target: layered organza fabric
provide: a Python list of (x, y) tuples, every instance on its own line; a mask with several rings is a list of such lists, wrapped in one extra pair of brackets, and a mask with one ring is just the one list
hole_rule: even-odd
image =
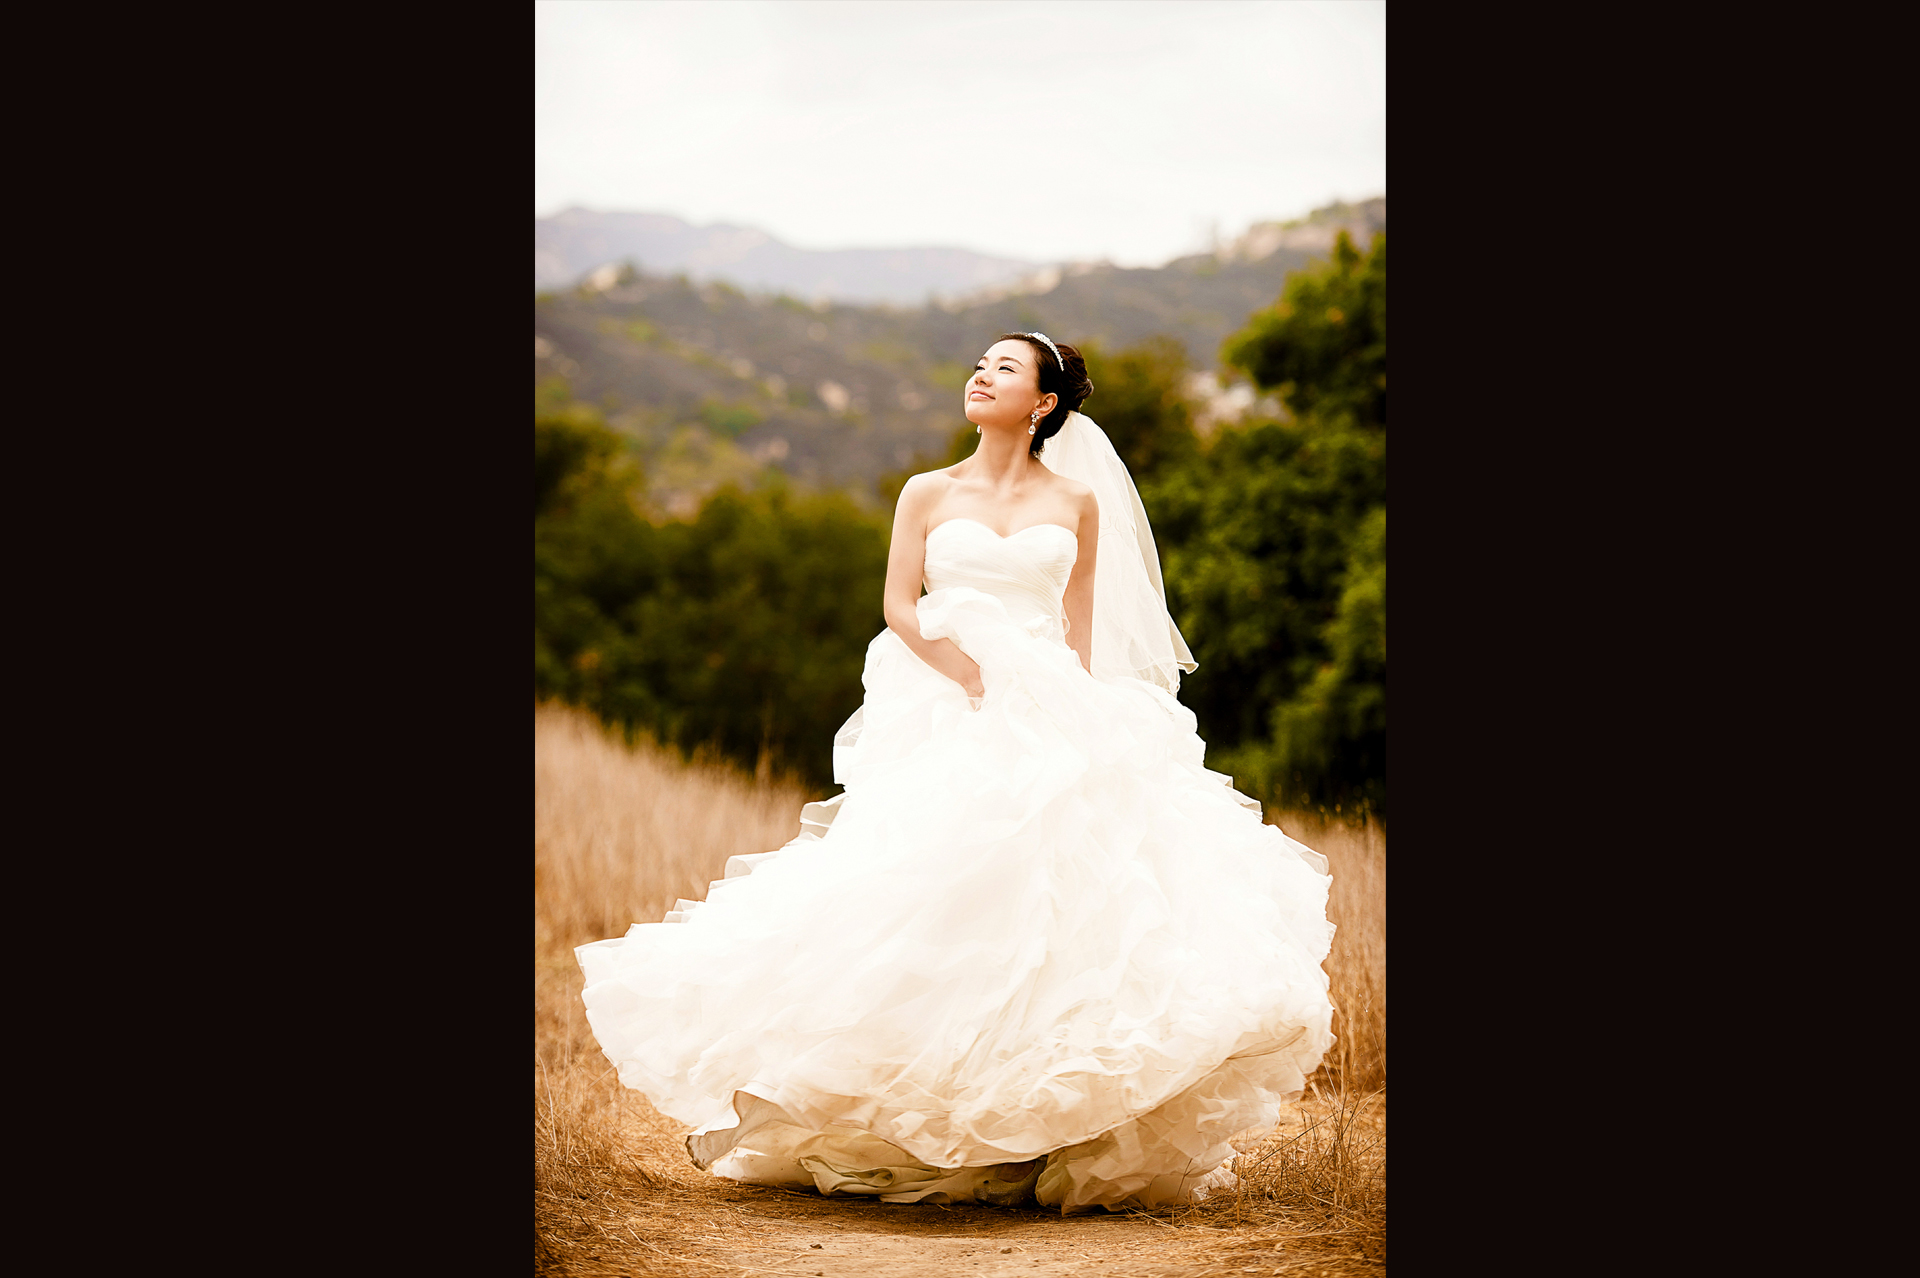
[(725, 1177), (906, 1201), (1038, 1201), (1068, 1211), (1187, 1201), (1231, 1180), (1229, 1136), (1271, 1123), (1330, 1046), (1325, 861), (1263, 822), (1225, 777), (1206, 769), (1192, 714), (1162, 688), (1133, 678), (1093, 679), (1063, 641), (1060, 601), (1078, 546), (1071, 530), (1044, 524), (1004, 538), (972, 520), (952, 520), (929, 533), (920, 624), (926, 638), (949, 637), (980, 664), (986, 693), (978, 706), (887, 630), (869, 645), (863, 706), (835, 740), (840, 797), (804, 809), (802, 834), (780, 850), (733, 859), (704, 902), (682, 901), (666, 921), (579, 948), (590, 1024), (622, 1081), (698, 1131), (688, 1142), (694, 1161)]

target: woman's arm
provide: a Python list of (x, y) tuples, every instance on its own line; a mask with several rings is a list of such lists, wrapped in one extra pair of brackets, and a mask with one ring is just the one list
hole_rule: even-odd
[(1064, 594), (1063, 605), (1068, 623), (1066, 642), (1091, 674), (1092, 624), (1095, 573), (1099, 538), (1099, 511), (1097, 501), (1089, 490), (1082, 499), (1077, 531), (1078, 555)]
[(979, 666), (949, 639), (927, 640), (921, 636), (917, 612), (924, 572), (926, 521), (938, 496), (938, 485), (943, 476), (923, 475), (911, 477), (900, 494), (894, 518), (883, 604), (887, 625), (907, 646), (933, 669), (959, 683), (972, 698), (985, 695)]

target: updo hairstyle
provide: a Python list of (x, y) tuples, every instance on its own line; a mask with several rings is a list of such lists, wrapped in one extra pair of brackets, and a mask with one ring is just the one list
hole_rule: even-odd
[(1059, 432), (1071, 412), (1077, 411), (1095, 389), (1089, 379), (1084, 358), (1078, 350), (1068, 343), (1055, 341), (1065, 362), (1063, 367), (1047, 344), (1025, 333), (1003, 333), (997, 341), (1018, 340), (1027, 343), (1037, 352), (1038, 384), (1041, 394), (1052, 393), (1059, 397), (1055, 409), (1039, 421), (1030, 444), (1030, 455), (1038, 459), (1047, 440)]

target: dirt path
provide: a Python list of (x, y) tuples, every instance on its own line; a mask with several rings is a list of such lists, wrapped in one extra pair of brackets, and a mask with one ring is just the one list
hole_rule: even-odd
[(830, 1278), (944, 1278), (961, 1275), (1054, 1275), (1087, 1271), (1112, 1272), (1123, 1262), (1128, 1273), (1167, 1275), (1203, 1272), (1190, 1265), (1167, 1264), (1167, 1227), (1144, 1219), (1074, 1220), (986, 1208), (917, 1209), (911, 1205), (860, 1205), (822, 1200), (803, 1220), (793, 1220), (787, 1210), (764, 1214), (747, 1205), (734, 1213), (729, 1232), (702, 1237), (686, 1232), (679, 1234), (681, 1264), (716, 1271), (716, 1263), (739, 1269)]
[[(597, 1249), (575, 1254), (546, 1272), (601, 1275), (761, 1273), (818, 1278), (952, 1278), (1005, 1275), (1039, 1278), (1072, 1274), (1116, 1275), (1125, 1278), (1192, 1278), (1239, 1273), (1316, 1275), (1384, 1274), (1384, 1264), (1368, 1261), (1357, 1248), (1329, 1249), (1339, 1239), (1314, 1230), (1243, 1229), (1171, 1223), (1136, 1215), (1063, 1218), (1048, 1213), (978, 1206), (933, 1207), (812, 1198), (752, 1186), (717, 1195), (693, 1193), (689, 1201), (641, 1204), (621, 1222), (628, 1242), (604, 1235)], [(1322, 1233), (1320, 1238), (1279, 1239), (1280, 1233)]]

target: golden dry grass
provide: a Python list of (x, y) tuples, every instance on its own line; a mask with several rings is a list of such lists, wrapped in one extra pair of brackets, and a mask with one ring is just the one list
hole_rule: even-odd
[(727, 857), (776, 849), (799, 834), (799, 807), (812, 796), (792, 782), (759, 782), (724, 764), (686, 764), (671, 753), (644, 742), (625, 748), (586, 713), (550, 704), (535, 710), (535, 921), (537, 950), (565, 952), (592, 940), (623, 935), (632, 922), (658, 922), (679, 898), (704, 899), (710, 882), (722, 876)]
[[(1240, 1141), (1240, 1192), (1161, 1215), (1062, 1219), (1038, 1211), (985, 1207), (893, 1208), (727, 1182), (696, 1170), (684, 1156), (683, 1128), (619, 1085), (585, 1023), (573, 946), (658, 919), (681, 897), (700, 899), (731, 855), (767, 851), (793, 837), (807, 792), (791, 782), (761, 782), (724, 766), (687, 762), (646, 742), (625, 744), (578, 710), (536, 708), (535, 1269), (540, 1274), (599, 1275), (762, 1273), (857, 1275), (1031, 1274), (1199, 1275), (1234, 1272), (1317, 1274), (1380, 1273), (1385, 1258), (1385, 837), (1378, 825), (1357, 829), (1295, 814), (1270, 814), (1290, 835), (1327, 855), (1334, 878), (1329, 912), (1339, 929), (1328, 961), (1339, 1041), (1305, 1097), (1276, 1130)], [(834, 1249), (848, 1253), (816, 1267)]]
[(1333, 1027), (1337, 1041), (1316, 1082), (1363, 1094), (1386, 1085), (1386, 842), (1384, 829), (1370, 818), (1361, 827), (1298, 813), (1269, 812), (1268, 820), (1290, 836), (1327, 856), (1332, 877), (1328, 912), (1337, 929), (1326, 966), (1335, 1008)]

